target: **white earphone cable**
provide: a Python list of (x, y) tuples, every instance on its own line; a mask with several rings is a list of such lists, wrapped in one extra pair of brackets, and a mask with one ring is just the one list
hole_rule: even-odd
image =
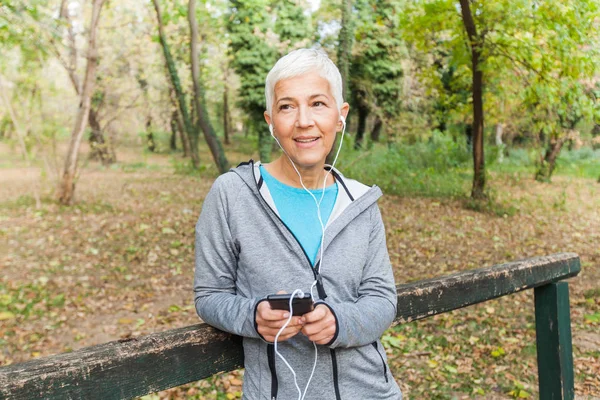
[[(272, 125), (269, 126), (270, 133), (290, 162), (299, 177), (301, 186), (313, 199), (316, 205), (318, 218), (322, 232), (320, 250), (320, 262), (316, 272), (319, 274), (323, 264), (324, 250), (325, 226), (322, 219), (320, 206), (325, 194), (325, 188), (328, 176), (334, 168), (341, 150), (343, 144), (346, 125), (345, 118), (340, 115), (343, 127), (342, 134), (336, 155), (330, 169), (326, 173), (323, 181), (321, 197), (318, 201), (315, 195), (306, 187), (298, 170), (293, 161), (274, 134)], [(294, 378), (294, 382), (299, 394), (298, 400), (304, 400), (310, 383), (314, 375), (318, 358), (317, 344), (313, 342), (315, 353), (315, 358), (312, 370), (304, 390), (302, 393), (297, 382), (296, 374), (294, 370), (291, 366), (278, 350), (278, 340), (281, 333), (289, 324), (293, 316), (293, 298), (298, 294), (303, 297), (303, 291), (297, 288), (291, 295), (289, 303), (289, 316), (286, 322), (280, 329), (275, 337), (274, 346), (275, 353), (283, 360), (285, 364), (292, 373)], [(314, 304), (313, 289), (317, 283), (315, 279), (310, 288), (310, 294)]]

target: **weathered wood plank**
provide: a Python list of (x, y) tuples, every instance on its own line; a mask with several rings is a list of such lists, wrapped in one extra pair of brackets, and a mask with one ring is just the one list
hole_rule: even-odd
[(542, 286), (534, 289), (535, 299), (536, 334), (539, 386), (540, 400), (572, 400), (574, 396), (574, 379), (571, 332), (568, 283), (564, 282), (559, 282)]
[(132, 340), (116, 341), (89, 347), (76, 351), (43, 358), (0, 368), (0, 399), (126, 399), (166, 389), (208, 377), (220, 372), (233, 370), (243, 366), (243, 353), (240, 338), (217, 330), (205, 324), (200, 324), (153, 334)]
[(461, 272), (444, 277), (431, 279), (397, 286), (398, 302), (397, 314), (395, 323), (405, 323), (439, 314), (489, 300), (517, 292), (576, 276), (580, 271), (580, 261), (578, 255), (574, 253), (560, 253), (542, 257), (537, 257), (479, 269)]
[[(135, 397), (209, 377), (216, 373), (240, 368), (243, 364), (241, 338), (218, 331), (204, 324), (200, 324), (153, 334), (125, 342), (112, 342), (86, 348), (70, 353), (56, 355), (0, 368), (0, 398), (19, 399), (52, 398), (81, 399), (121, 399)], [(574, 276), (580, 271), (579, 257), (571, 252), (544, 257), (540, 257), (456, 274), (444, 277), (398, 286), (398, 310), (396, 323), (403, 323), (419, 319)]]

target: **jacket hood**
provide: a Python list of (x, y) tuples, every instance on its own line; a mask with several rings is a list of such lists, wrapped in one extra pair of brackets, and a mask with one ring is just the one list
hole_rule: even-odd
[[(380, 188), (376, 185), (368, 186), (352, 179), (345, 178), (342, 173), (329, 165), (325, 165), (325, 170), (330, 170), (339, 186), (338, 195), (331, 214), (326, 226), (325, 238), (324, 242), (326, 250), (328, 245), (338, 232), (379, 199), (383, 194)], [(256, 196), (262, 197), (277, 216), (279, 215), (268, 188), (264, 183), (263, 179), (260, 173), (260, 161), (255, 162), (251, 158), (248, 162), (244, 162), (229, 171), (237, 174)]]

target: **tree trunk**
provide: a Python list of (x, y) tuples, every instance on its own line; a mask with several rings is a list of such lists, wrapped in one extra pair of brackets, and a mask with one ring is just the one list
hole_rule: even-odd
[[(261, 162), (265, 163), (270, 162), (273, 146), (273, 141), (269, 133), (267, 133), (267, 129), (261, 124), (259, 127), (253, 126), (253, 128), (258, 134), (258, 139), (259, 157)], [(249, 121), (251, 125), (255, 125), (250, 121)]]
[(373, 128), (370, 135), (372, 144), (373, 143), (380, 141), (379, 140), (383, 125), (383, 121), (382, 120), (378, 115), (375, 119)]
[(67, 66), (66, 62), (63, 64), (66, 69), (77, 94), (79, 95), (81, 91), (81, 87), (77, 73), (77, 62), (78, 58), (75, 33), (68, 12), (68, 0), (62, 0), (60, 5), (59, 18), (64, 19), (66, 22), (67, 31), (69, 42), (69, 62)]
[(191, 34), (190, 46), (191, 64), (194, 92), (194, 103), (199, 124), (204, 134), (205, 139), (209, 147), (214, 160), (220, 173), (226, 173), (230, 166), (225, 154), (221, 143), (215, 132), (208, 115), (205, 104), (204, 92), (200, 82), (200, 77), (198, 51), (198, 29), (195, 10), (196, 0), (189, 0), (188, 7), (188, 17)]
[(175, 110), (177, 126), (180, 134), (180, 140), (182, 144), (183, 150), (183, 157), (187, 157), (191, 155), (191, 147), (189, 135), (186, 134), (184, 126), (183, 119), (179, 110)]
[(184, 128), (190, 142), (190, 152), (194, 168), (199, 168), (200, 162), (198, 151), (198, 132), (193, 126), (185, 99), (185, 95), (182, 90), (180, 81), (175, 64), (168, 46), (164, 32), (160, 7), (157, 0), (152, 0), (156, 12), (158, 23), (159, 38), (165, 59), (166, 65), (169, 73), (169, 77), (176, 96), (176, 101), (179, 108)]
[[(353, 41), (352, 0), (342, 0), (341, 10), (342, 14), (341, 27), (339, 35), (339, 43), (337, 57), (337, 63), (342, 79), (342, 89), (343, 99), (346, 101), (349, 95), (348, 84), (349, 86), (349, 74)], [(338, 136), (334, 142), (334, 145), (326, 158), (326, 163), (331, 164), (334, 160), (341, 136)], [(350, 115), (346, 119), (346, 125), (348, 125)]]
[(180, 136), (180, 140), (182, 144), (183, 152), (183, 157), (188, 157), (190, 154), (190, 140), (188, 135), (186, 134), (183, 119), (180, 112), (177, 102), (175, 92), (172, 87), (170, 90), (170, 98), (172, 103), (173, 109), (172, 118), (175, 119)]
[(72, 131), (69, 147), (64, 164), (62, 181), (59, 190), (59, 200), (61, 204), (68, 205), (72, 203), (74, 194), (77, 170), (78, 154), (81, 142), (88, 118), (91, 105), (91, 98), (95, 81), (95, 76), (98, 54), (97, 56), (96, 37), (101, 8), (105, 0), (94, 0), (89, 34), (86, 71), (80, 98), (79, 106), (74, 127)]
[(226, 66), (225, 70), (224, 79), (223, 104), (223, 116), (224, 138), (224, 142), (227, 146), (230, 144), (231, 118), (228, 102), (228, 93), (229, 89), (228, 80), (228, 69)]
[(535, 176), (535, 179), (540, 182), (550, 182), (550, 180), (556, 165), (556, 161), (565, 142), (568, 140), (569, 136), (563, 138), (552, 138), (549, 143)]
[(88, 122), (91, 129), (89, 138), (90, 148), (90, 152), (89, 159), (100, 161), (104, 166), (112, 164), (116, 161), (114, 157), (114, 153), (111, 149), (110, 142), (105, 139), (101, 126), (98, 120), (97, 111), (91, 106), (88, 118)]
[[(8, 109), (10, 118), (12, 122), (13, 127), (16, 133), (18, 140), (20, 146), (27, 165), (27, 167), (31, 167), (31, 161), (27, 147), (24, 140), (24, 133), (19, 122), (15, 112), (10, 101), (6, 96), (6, 92), (3, 87), (3, 83), (0, 79), (0, 94), (4, 103), (6, 108)], [(37, 184), (33, 179), (31, 183), (33, 195), (36, 203), (36, 207), (38, 210), (41, 206), (41, 201)]]
[(354, 146), (355, 149), (357, 150), (362, 148), (362, 143), (364, 138), (364, 134), (366, 129), (366, 124), (367, 118), (369, 114), (369, 111), (367, 107), (361, 107), (359, 104), (358, 109), (358, 124)]
[(480, 68), (482, 37), (478, 36), (476, 28), (470, 8), (470, 0), (460, 0), (461, 10), (463, 23), (467, 32), (471, 49), (472, 69), (472, 88), (473, 110), (473, 149), (474, 175), (471, 196), (476, 199), (481, 199), (485, 198), (485, 175), (483, 129), (484, 125), (483, 100), (483, 73)]
[(151, 152), (155, 152), (156, 150), (156, 145), (153, 134), (152, 125), (152, 118), (150, 113), (147, 115), (145, 127), (146, 131), (146, 141), (147, 149)]
[(170, 121), (171, 136), (170, 139), (170, 150), (172, 151), (176, 151), (177, 149), (177, 130), (176, 111), (174, 111), (171, 116)]
[(341, 11), (342, 13), (341, 28), (339, 35), (338, 60), (338, 65), (342, 78), (342, 82), (343, 98), (346, 99), (348, 95), (348, 83), (353, 40), (352, 17), (352, 0), (342, 0)]
[(496, 131), (495, 139), (495, 143), (498, 148), (498, 161), (499, 163), (503, 163), (505, 146), (503, 142), (503, 132), (504, 124), (502, 123), (497, 123), (495, 127), (495, 133)]

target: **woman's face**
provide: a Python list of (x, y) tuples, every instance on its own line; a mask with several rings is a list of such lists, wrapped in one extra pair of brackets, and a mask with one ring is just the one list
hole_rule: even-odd
[(323, 164), (335, 141), (336, 132), (342, 129), (341, 115), (346, 116), (348, 112), (348, 104), (344, 103), (340, 114), (330, 88), (329, 82), (315, 72), (311, 72), (296, 77), (280, 80), (275, 86), (271, 117), (265, 112), (265, 118), (267, 122), (273, 125), (274, 133), (284, 150), (298, 167), (305, 168), (319, 166)]

